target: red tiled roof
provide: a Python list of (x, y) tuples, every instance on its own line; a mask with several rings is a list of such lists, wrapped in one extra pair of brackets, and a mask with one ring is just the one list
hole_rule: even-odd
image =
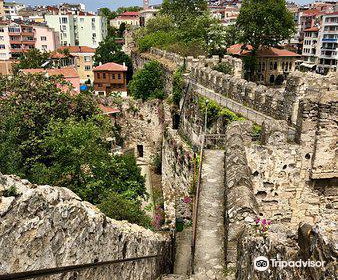
[(101, 111), (102, 111), (104, 115), (109, 115), (117, 113), (120, 113), (120, 110), (116, 108), (112, 108), (107, 106), (105, 106), (101, 104), (98, 105), (98, 106)]
[(34, 69), (22, 69), (21, 71), (24, 73), (36, 74), (39, 73), (47, 73), (49, 77), (50, 76), (55, 76), (62, 75), (66, 78), (79, 78), (79, 76), (77, 72), (74, 68), (70, 67), (64, 67), (66, 68), (54, 69), (42, 69), (38, 68)]
[(306, 29), (303, 31), (308, 32), (315, 32), (319, 31), (319, 28), (317, 27), (313, 27)]
[(306, 10), (305, 12), (304, 10), (303, 16), (312, 16), (324, 14), (320, 11), (316, 10)]
[[(258, 51), (257, 56), (260, 57), (299, 57), (300, 55), (298, 54), (285, 49), (280, 49), (272, 47), (268, 48), (260, 48)], [(248, 55), (252, 49), (252, 45), (246, 45), (244, 49), (242, 44), (235, 44), (228, 48), (227, 50), (230, 54), (243, 56)]]
[(95, 53), (95, 50), (97, 49), (85, 46), (62, 46), (58, 48), (58, 50), (62, 50), (62, 51), (66, 49), (68, 49), (70, 53)]
[(65, 58), (67, 57), (65, 54), (57, 52), (58, 51), (54, 51), (50, 54), (50, 58), (54, 59)]
[(120, 16), (132, 16), (136, 17), (139, 16), (139, 12), (125, 12), (119, 15)]
[(128, 69), (128, 67), (115, 63), (111, 62), (109, 63), (108, 63), (98, 66), (93, 69), (93, 71), (121, 71), (126, 72)]

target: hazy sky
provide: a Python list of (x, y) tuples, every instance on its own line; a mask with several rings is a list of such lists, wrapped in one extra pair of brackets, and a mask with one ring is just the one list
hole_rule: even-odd
[[(137, 5), (141, 6), (143, 4), (143, 0), (16, 0), (16, 2), (23, 3), (27, 5), (43, 5), (50, 4), (48, 5), (57, 4), (61, 2), (76, 3), (80, 2), (85, 4), (86, 6), (86, 10), (95, 11), (98, 9), (96, 8), (107, 7), (113, 9), (115, 9), (121, 6), (130, 6)], [(314, 1), (312, 0), (292, 0), (294, 1), (301, 4), (312, 2)], [(157, 4), (163, 2), (160, 0), (150, 0), (150, 4)], [(13, 0), (8, 0), (11, 1)]]

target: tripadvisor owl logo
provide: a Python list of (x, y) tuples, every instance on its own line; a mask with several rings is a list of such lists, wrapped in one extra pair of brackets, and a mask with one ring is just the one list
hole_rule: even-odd
[(267, 258), (263, 256), (260, 256), (254, 259), (254, 268), (259, 271), (264, 271), (268, 269), (269, 267), (269, 262), (268, 258)]

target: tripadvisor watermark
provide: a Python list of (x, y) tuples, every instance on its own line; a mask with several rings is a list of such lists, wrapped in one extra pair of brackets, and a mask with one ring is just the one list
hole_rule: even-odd
[(305, 260), (289, 261), (273, 259), (269, 259), (263, 256), (261, 256), (254, 259), (254, 266), (255, 270), (259, 271), (263, 271), (267, 270), (270, 266), (273, 268), (281, 268), (281, 269), (289, 267), (298, 267), (296, 268), (305, 267), (303, 268), (309, 267), (313, 268), (318, 267), (324, 267), (325, 265), (325, 261), (319, 261)]

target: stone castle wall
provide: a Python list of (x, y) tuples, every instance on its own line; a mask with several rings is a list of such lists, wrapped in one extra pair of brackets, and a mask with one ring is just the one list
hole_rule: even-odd
[(170, 128), (167, 128), (164, 134), (162, 150), (162, 184), (165, 204), (166, 224), (170, 227), (174, 227), (176, 219), (180, 218), (186, 221), (191, 220), (192, 202), (192, 193), (193, 193), (196, 176), (196, 161), (195, 154), (190, 146), (182, 140), (177, 131)]
[[(66, 273), (62, 275), (50, 276), (44, 279), (74, 279), (133, 280), (156, 279), (162, 273), (168, 272), (170, 268), (171, 240), (168, 235), (156, 233), (125, 221), (116, 221), (107, 217), (91, 204), (83, 201), (67, 188), (44, 186), (37, 186), (13, 176), (4, 176), (0, 175), (0, 274), (26, 271), (72, 265), (108, 261), (120, 259), (153, 255), (163, 255), (158, 258), (115, 265), (111, 265), (94, 269), (88, 269), (78, 272)], [(14, 188), (17, 193), (13, 193)], [(12, 190), (12, 194), (8, 190)]]

